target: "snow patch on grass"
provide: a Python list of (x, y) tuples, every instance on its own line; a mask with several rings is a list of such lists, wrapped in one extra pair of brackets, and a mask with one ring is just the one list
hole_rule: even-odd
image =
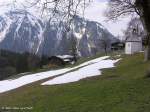
[(88, 77), (96, 76), (101, 75), (101, 71), (99, 70), (106, 68), (110, 68), (114, 67), (114, 64), (120, 60), (113, 60), (107, 59), (109, 60), (104, 60), (98, 61), (92, 64), (79, 69), (79, 70), (64, 74), (65, 75), (60, 76), (48, 81), (41, 84), (42, 85), (50, 85), (63, 84), (73, 82), (75, 82)]
[(53, 70), (45, 72), (38, 73), (34, 74), (26, 75), (16, 79), (12, 79), (0, 81), (0, 93), (6, 92), (20, 87), (34, 82), (48, 78), (55, 76), (60, 75), (65, 73), (79, 68), (82, 67), (89, 65), (93, 63), (95, 63), (103, 60), (109, 58), (109, 56), (105, 56), (103, 57), (102, 57), (86, 62), (77, 66), (72, 68), (68, 68), (57, 70)]

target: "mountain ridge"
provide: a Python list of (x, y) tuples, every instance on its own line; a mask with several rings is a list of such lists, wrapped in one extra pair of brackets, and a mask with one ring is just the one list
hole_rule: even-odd
[(69, 49), (70, 51), (69, 45), (72, 38), (73, 38), (77, 41), (77, 45), (76, 45), (78, 53), (81, 56), (88, 56), (93, 55), (97, 52), (102, 52), (103, 48), (99, 45), (98, 41), (102, 39), (106, 39), (107, 41), (108, 46), (107, 47), (109, 51), (110, 49), (110, 44), (114, 41), (118, 41), (115, 38), (104, 26), (97, 22), (86, 20), (78, 16), (76, 16), (74, 20), (72, 22), (72, 28), (70, 31), (66, 31), (67, 27), (67, 24), (63, 21), (56, 22), (49, 24), (48, 21), (43, 20), (26, 11), (21, 10), (17, 10), (15, 11), (10, 11), (0, 16), (0, 49), (3, 49), (21, 53), (26, 52), (32, 53), (40, 55), (45, 55), (49, 56), (53, 55), (57, 55), (70, 54)]

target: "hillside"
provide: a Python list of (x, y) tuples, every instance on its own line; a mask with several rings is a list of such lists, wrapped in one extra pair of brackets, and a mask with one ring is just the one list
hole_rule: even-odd
[[(100, 111), (109, 112), (149, 112), (150, 108), (150, 79), (146, 76), (146, 72), (150, 66), (149, 62), (143, 62), (143, 54), (136, 54), (131, 56), (121, 55), (122, 60), (117, 63), (116, 67), (111, 69), (107, 69), (103, 70), (102, 75), (91, 78), (87, 78), (78, 82), (60, 85), (46, 86), (38, 86), (46, 80), (39, 81), (9, 92), (0, 94), (0, 107), (7, 107), (14, 108), (12, 107), (25, 108), (27, 109), (23, 110), (14, 110), (14, 112), (71, 112), (102, 112)], [(116, 55), (111, 58), (116, 58)]]

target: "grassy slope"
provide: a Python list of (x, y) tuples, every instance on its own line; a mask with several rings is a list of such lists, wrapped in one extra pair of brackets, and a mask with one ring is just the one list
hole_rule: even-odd
[(109, 69), (103, 70), (103, 75), (96, 77), (91, 78), (82, 80), (78, 82), (69, 84), (52, 86), (38, 86), (42, 81), (31, 84), (33, 85), (28, 85), (10, 92), (2, 94), (0, 94), (0, 107), (7, 106), (13, 107), (14, 106), (24, 107), (28, 106), (34, 108), (31, 110), (14, 110), (14, 112), (71, 112), (150, 112), (150, 79), (145, 77), (145, 71), (149, 68), (150, 64), (149, 62), (145, 63), (143, 62), (143, 58), (141, 54), (132, 56), (124, 56), (123, 60), (119, 62), (116, 68)]

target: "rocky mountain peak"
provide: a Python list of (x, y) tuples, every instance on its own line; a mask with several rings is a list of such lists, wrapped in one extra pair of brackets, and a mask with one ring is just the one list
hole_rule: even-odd
[[(76, 38), (77, 42), (77, 46), (78, 52), (82, 56), (89, 56), (94, 54), (94, 52), (98, 52), (103, 51), (103, 49), (98, 43), (102, 38), (107, 40), (109, 44), (112, 42), (117, 40), (111, 33), (99, 23), (92, 21), (86, 20), (78, 16), (76, 16), (74, 20), (72, 22), (72, 28), (70, 31), (66, 31), (67, 27), (67, 24), (63, 21), (61, 21), (50, 24), (39, 17), (39, 18), (30, 13), (25, 10), (13, 10), (15, 11), (10, 11), (0, 16), (0, 48), (3, 49), (21, 53), (26, 52), (28, 52), (40, 55), (49, 55), (47, 56), (56, 55), (69, 54), (70, 44), (71, 38)], [(109, 46), (108, 49), (110, 49)]]

